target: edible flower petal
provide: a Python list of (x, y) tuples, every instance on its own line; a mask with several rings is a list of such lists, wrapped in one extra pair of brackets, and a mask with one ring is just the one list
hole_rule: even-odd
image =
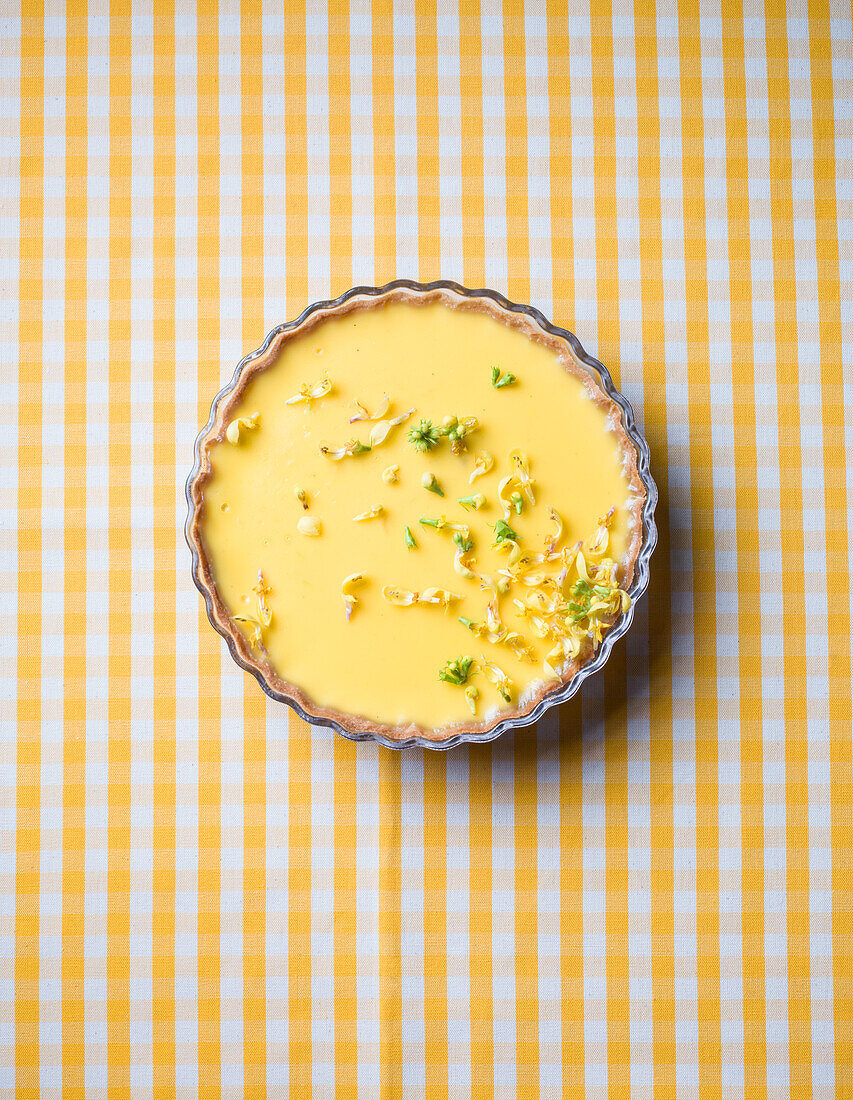
[(386, 468), (382, 473), (381, 477), (383, 482), (388, 485), (396, 483), (399, 479), (400, 466), (395, 464)]
[(534, 480), (530, 476), (528, 464), (526, 457), (519, 450), (515, 450), (510, 453), (509, 459), (514, 472), (515, 477), (530, 504), (534, 506), (536, 502), (533, 490)]
[(503, 511), (505, 520), (509, 520), (512, 514), (512, 503), (511, 499), (514, 482), (514, 475), (510, 474), (501, 479), (498, 488), (498, 495)]
[(362, 586), (366, 580), (366, 573), (355, 573), (346, 577), (341, 584), (341, 594), (345, 609), (345, 618), (349, 621), (358, 602), (358, 597), (353, 593), (353, 589)]
[(494, 457), (489, 453), (484, 451), (476, 454), (473, 468), (469, 478), (469, 484), (473, 483), (477, 478), (486, 474), (494, 465)]
[(383, 443), (392, 429), (407, 420), (414, 412), (414, 407), (396, 417), (378, 421), (371, 429), (368, 438), (369, 447), (376, 447)]
[(301, 534), (312, 537), (318, 537), (321, 533), (321, 522), (317, 517), (311, 516), (304, 516), (299, 519), (297, 523), (297, 529)]
[(340, 447), (333, 447), (323, 442), (319, 446), (320, 452), (326, 457), (338, 462), (344, 458), (369, 452), (372, 448), (355, 439), (352, 439)]
[(258, 583), (253, 587), (253, 591), (257, 594), (258, 612), (259, 619), (263, 627), (267, 627), (271, 624), (272, 618), (272, 614), (266, 602), (266, 598), (272, 591), (266, 582), (262, 570), (258, 569)]
[(244, 624), (250, 628), (248, 637), (252, 650), (257, 650), (262, 648), (262, 629), (261, 625), (257, 620), (250, 616), (244, 615), (233, 615), (232, 618), (234, 622)]
[(563, 537), (564, 526), (562, 519), (555, 509), (548, 507), (549, 516), (555, 527), (555, 532), (548, 540), (546, 544), (546, 560), (552, 559), (558, 556), (557, 549)]
[(417, 598), (417, 602), (423, 604), (429, 604), (446, 607), (451, 603), (461, 600), (463, 597), (459, 595), (442, 588), (436, 587), (427, 587)]
[(504, 701), (509, 704), (512, 700), (513, 684), (509, 677), (494, 663), (481, 658), (479, 662), (479, 666), (483, 673), (497, 688), (499, 693)]
[(241, 431), (255, 430), (260, 425), (260, 413), (256, 412), (246, 417), (239, 417), (229, 423), (226, 429), (225, 435), (227, 440), (234, 445), (239, 443), (240, 435)]
[(463, 597), (442, 588), (434, 587), (428, 587), (421, 593), (413, 592), (394, 586), (385, 586), (382, 591), (382, 595), (388, 602), (398, 606), (412, 606), (417, 604), (447, 607), (451, 603), (462, 599)]
[(410, 591), (392, 586), (385, 586), (382, 591), (383, 598), (390, 603), (397, 606), (411, 606), (417, 602), (417, 594)]
[(454, 570), (461, 576), (470, 579), (477, 577), (471, 567), (474, 563), (471, 554), (470, 543), (468, 551), (457, 544), (454, 559)]
[(391, 398), (386, 394), (375, 413), (371, 414), (361, 402), (355, 401), (354, 403), (358, 411), (354, 416), (350, 417), (349, 422), (353, 423), (365, 421), (380, 421), (387, 413), (391, 404)]
[(301, 403), (307, 403), (310, 409), (312, 401), (326, 396), (332, 391), (332, 384), (329, 378), (325, 377), (321, 381), (311, 384), (307, 384), (303, 385), (298, 393), (292, 397), (286, 400), (285, 404), (290, 405)]
[(597, 528), (591, 539), (586, 540), (585, 547), (588, 555), (594, 558), (599, 557), (605, 553), (609, 544), (609, 529), (616, 510), (614, 507), (609, 510), (607, 514), (599, 519)]
[(360, 522), (372, 519), (377, 517), (384, 513), (384, 507), (381, 503), (374, 506), (353, 517), (354, 522)]

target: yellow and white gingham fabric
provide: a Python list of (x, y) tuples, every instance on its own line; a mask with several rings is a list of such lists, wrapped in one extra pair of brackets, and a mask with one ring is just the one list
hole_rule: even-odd
[[(851, 494), (853, 490), (853, 29), (847, 0), (634, 0), (457, 0), (279, 0), (275, 3), (31, 0), (21, 14), (0, 13), (0, 348), (0, 425), (0, 1090), (4, 1096), (179, 1097), (811, 1097), (853, 1097), (853, 755), (851, 751)], [(236, 668), (204, 618), (181, 531), (193, 439), (220, 384), (274, 324), (356, 283), (380, 284), (396, 276), (452, 278), (533, 302), (609, 365), (645, 425), (661, 495), (651, 590), (602, 675), (537, 727), (486, 747), (401, 755), (307, 728)]]

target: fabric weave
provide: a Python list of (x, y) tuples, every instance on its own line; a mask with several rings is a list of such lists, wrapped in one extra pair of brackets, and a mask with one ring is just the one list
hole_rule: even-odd
[[(188, 3), (28, 0), (22, 13), (0, 16), (0, 261), (2, 265), (0, 434), (0, 1092), (4, 1095), (484, 1097), (853, 1096), (853, 758), (851, 751), (851, 296), (853, 217), (853, 31), (850, 7), (834, 0), (637, 2), (384, 0)], [(661, 494), (651, 588), (604, 671), (536, 727), (485, 747), (398, 754), (307, 728), (237, 669), (203, 615), (182, 533), (192, 443), (218, 388), (273, 325), (351, 286), (406, 276), (490, 287), (541, 309), (608, 366), (644, 425)]]

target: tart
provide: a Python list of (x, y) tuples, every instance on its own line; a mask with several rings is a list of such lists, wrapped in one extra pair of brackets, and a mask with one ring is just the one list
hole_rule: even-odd
[(452, 284), (394, 284), (380, 291), (352, 291), (336, 302), (310, 308), (298, 321), (275, 330), (214, 403), (211, 420), (197, 441), (196, 466), (190, 477), (187, 536), (194, 553), (194, 575), (215, 625), (240, 663), (256, 675), (267, 693), (349, 736), (443, 744), (489, 736), (505, 724), (534, 719), (585, 667), (602, 658), (616, 623), (629, 621), (640, 552), (652, 529), (648, 479), (641, 476), (637, 446), (625, 427), (627, 403), (608, 394), (580, 359), (569, 335), (488, 292), (466, 292)]

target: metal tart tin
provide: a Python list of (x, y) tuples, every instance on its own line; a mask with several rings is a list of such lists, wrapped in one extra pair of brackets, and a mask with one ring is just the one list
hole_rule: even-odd
[[(606, 367), (587, 353), (575, 335), (553, 324), (533, 307), (512, 302), (490, 289), (467, 289), (452, 281), (440, 280), (424, 284), (401, 278), (378, 288), (361, 286), (352, 288), (335, 300), (312, 303), (294, 320), (280, 324), (269, 333), (261, 346), (240, 361), (231, 380), (213, 399), (209, 420), (196, 439), (193, 466), (185, 485), (189, 510), (185, 528), (186, 539), (192, 553), (192, 577), (204, 598), (210, 623), (225, 639), (232, 657), (239, 666), (253, 674), (266, 694), (277, 701), (286, 703), (309, 724), (329, 727), (349, 740), (373, 740), (387, 748), (400, 749), (415, 747), (446, 750), (466, 742), (483, 743), (492, 741), (507, 731), (529, 726), (539, 720), (547, 711), (571, 698), (586, 679), (599, 671), (607, 661), (615, 644), (631, 626), (637, 601), (645, 592), (649, 583), (649, 562), (657, 541), (657, 529), (653, 518), (659, 492), (651, 474), (649, 447), (637, 425), (631, 404), (616, 388)], [(506, 311), (525, 315), (545, 332), (567, 343), (576, 361), (620, 409), (622, 426), (637, 452), (637, 469), (646, 492), (642, 515), (642, 540), (629, 592), (632, 602), (628, 611), (619, 617), (605, 635), (594, 658), (582, 666), (567, 682), (556, 684), (527, 714), (506, 717), (485, 731), (461, 732), (438, 742), (419, 736), (396, 740), (374, 733), (349, 730), (334, 719), (309, 713), (297, 702), (271, 687), (261, 669), (247, 662), (239, 652), (232, 637), (225, 632), (214, 616), (211, 592), (202, 580), (200, 554), (190, 534), (196, 511), (192, 490), (201, 470), (203, 448), (214, 425), (219, 405), (239, 384), (246, 367), (266, 352), (273, 340), (281, 334), (298, 327), (315, 312), (332, 310), (355, 297), (376, 298), (402, 288), (416, 294), (439, 290), (470, 299), (487, 298)]]

